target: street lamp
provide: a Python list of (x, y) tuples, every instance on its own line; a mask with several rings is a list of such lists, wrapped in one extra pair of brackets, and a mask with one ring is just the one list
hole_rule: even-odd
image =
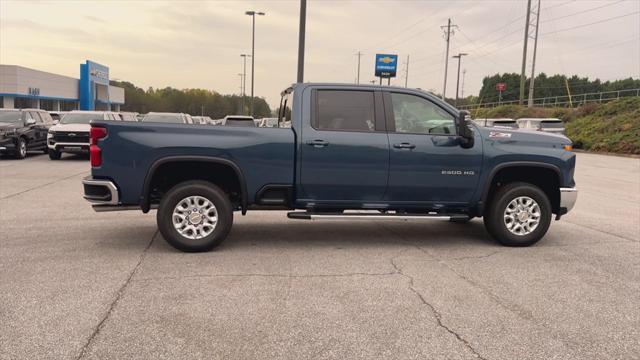
[(462, 57), (468, 55), (467, 53), (460, 53), (457, 55), (452, 56), (452, 58), (456, 58), (458, 59), (457, 78), (456, 91), (456, 95), (455, 99), (454, 106), (457, 106), (458, 96), (459, 87), (460, 73), (461, 61)]
[(240, 55), (243, 59), (243, 73), (242, 94), (242, 115), (245, 115), (245, 107), (246, 87), (246, 63), (247, 57), (252, 57), (251, 55), (245, 54), (240, 54)]
[(263, 16), (266, 14), (263, 12), (250, 11), (246, 11), (244, 15), (252, 16), (252, 43), (251, 66), (251, 98), (250, 113), (252, 117), (254, 114), (254, 73), (255, 51), (255, 15)]

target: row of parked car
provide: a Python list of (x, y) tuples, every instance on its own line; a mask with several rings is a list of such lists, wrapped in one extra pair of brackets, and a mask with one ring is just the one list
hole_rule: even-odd
[(67, 112), (47, 111), (40, 109), (0, 109), (0, 154), (10, 154), (19, 159), (25, 158), (28, 151), (41, 151), (48, 154), (53, 161), (61, 158), (62, 153), (87, 153), (89, 149), (89, 133), (91, 120), (103, 120), (141, 122), (179, 123), (201, 125), (256, 127), (275, 127), (279, 125), (276, 118), (255, 119), (251, 116), (231, 115), (221, 119), (214, 120), (207, 116), (193, 116), (183, 113), (152, 112), (145, 114), (140, 114), (132, 112), (86, 111), (75, 110)]
[(483, 118), (472, 120), (477, 124), (486, 127), (502, 127), (514, 129), (521, 129), (546, 132), (560, 134), (565, 134), (565, 128), (562, 120), (555, 118), (520, 118), (516, 120), (509, 118)]

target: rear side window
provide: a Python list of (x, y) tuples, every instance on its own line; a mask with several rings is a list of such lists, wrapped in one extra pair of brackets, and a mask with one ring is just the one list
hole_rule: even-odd
[(541, 124), (541, 128), (564, 128), (564, 126), (563, 122), (559, 121), (542, 121)]
[(354, 131), (358, 131), (371, 132), (375, 131), (375, 109), (374, 92), (370, 91), (353, 91), (331, 90), (317, 90), (317, 104), (316, 117), (314, 127), (319, 130)]

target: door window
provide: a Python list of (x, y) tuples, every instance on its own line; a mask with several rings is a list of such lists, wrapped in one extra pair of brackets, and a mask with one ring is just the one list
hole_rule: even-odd
[(421, 97), (407, 94), (393, 93), (391, 95), (395, 125), (395, 132), (400, 133), (426, 134), (435, 135), (456, 135), (454, 115), (453, 116), (435, 104)]
[(317, 130), (354, 131), (371, 132), (375, 131), (375, 109), (374, 92), (370, 91), (351, 91), (329, 90), (318, 90), (317, 95), (317, 108), (314, 126)]
[(39, 112), (30, 112), (30, 116), (31, 115), (34, 120), (35, 118), (36, 123), (39, 124), (43, 124), (43, 119), (41, 117)]

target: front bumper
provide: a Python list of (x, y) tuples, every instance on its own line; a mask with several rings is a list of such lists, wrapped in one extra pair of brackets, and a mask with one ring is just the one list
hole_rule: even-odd
[(4, 139), (0, 139), (0, 152), (13, 152), (15, 149), (15, 144), (14, 139), (10, 138), (2, 138)]
[(89, 153), (89, 143), (80, 143), (56, 142), (50, 138), (47, 142), (48, 149), (61, 152), (74, 153)]
[(574, 206), (577, 200), (578, 191), (577, 188), (560, 188), (560, 208), (558, 213), (556, 219), (559, 219), (561, 215), (567, 214)]
[(84, 189), (84, 199), (95, 205), (103, 206), (104, 205), (119, 205), (119, 197), (118, 190), (115, 184), (108, 180), (93, 179), (91, 176), (84, 178), (82, 182)]

